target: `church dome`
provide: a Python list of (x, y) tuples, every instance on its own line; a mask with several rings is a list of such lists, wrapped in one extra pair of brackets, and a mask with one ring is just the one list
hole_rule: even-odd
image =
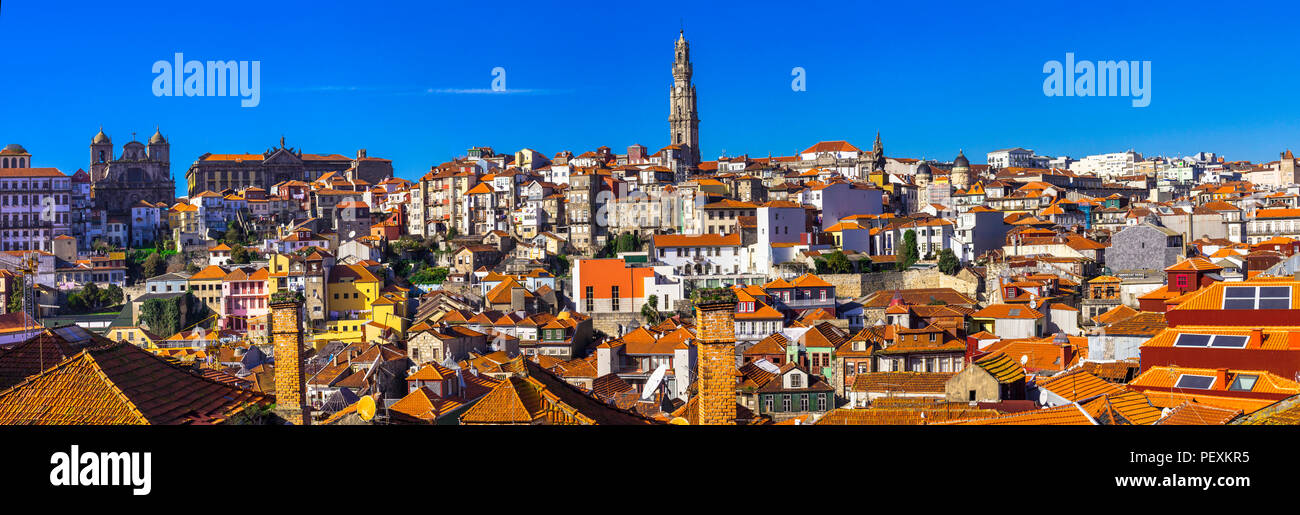
[(95, 135), (92, 141), (92, 144), (96, 144), (111, 143), (111, 141), (107, 135), (103, 132), (101, 127), (99, 132)]
[(160, 129), (156, 129), (155, 133), (149, 140), (149, 145), (162, 144), (166, 144), (167, 142), (165, 138), (160, 134)]
[(11, 154), (26, 154), (28, 153), (25, 148), (18, 144), (9, 144), (2, 149), (0, 153)]
[(932, 172), (930, 167), (926, 162), (921, 162), (918, 167), (916, 171), (916, 176), (923, 176), (927, 178), (932, 177)]
[(959, 154), (954, 160), (954, 167), (969, 167), (970, 163), (961, 150), (959, 150)]

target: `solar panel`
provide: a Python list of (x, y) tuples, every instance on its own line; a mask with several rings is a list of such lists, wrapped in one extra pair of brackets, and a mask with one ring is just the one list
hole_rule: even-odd
[(1255, 287), (1224, 287), (1224, 298), (1253, 298), (1255, 295)]
[(1224, 288), (1224, 297), (1223, 310), (1270, 309), (1291, 309), (1291, 286), (1235, 286)]
[(1275, 286), (1271, 287), (1259, 287), (1259, 292), (1258, 296), (1262, 298), (1265, 297), (1272, 297), (1289, 298), (1291, 289), (1291, 287), (1287, 286), (1280, 287)]
[(1019, 309), (1011, 309), (1007, 312), (1009, 316), (1017, 316), (1020, 314), (1021, 310)]
[(1173, 345), (1180, 347), (1207, 347), (1212, 337), (1211, 335), (1195, 334), (1180, 334)]
[(1215, 376), (1204, 376), (1184, 374), (1180, 376), (1175, 386), (1176, 388), (1199, 389), (1209, 389), (1215, 381)]
[(1209, 347), (1224, 348), (1244, 348), (1248, 340), (1248, 336), (1216, 335)]

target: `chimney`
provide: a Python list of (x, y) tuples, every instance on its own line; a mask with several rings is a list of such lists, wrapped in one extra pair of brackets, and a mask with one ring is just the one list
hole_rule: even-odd
[(699, 425), (734, 425), (736, 417), (736, 372), (734, 316), (737, 302), (734, 291), (728, 288), (698, 289), (695, 301), (695, 324), (697, 329), (698, 349), (696, 380), (698, 387), (695, 419), (689, 422)]
[(1061, 370), (1066, 370), (1069, 366), (1070, 361), (1074, 358), (1074, 350), (1072, 344), (1067, 343), (1061, 346), (1060, 356), (1061, 358)]
[(310, 407), (305, 400), (305, 381), (302, 357), (303, 334), (299, 314), (301, 301), (293, 300), (274, 302), (270, 305), (272, 312), (272, 330), (273, 354), (275, 358), (274, 381), (276, 389), (276, 414), (295, 425), (310, 425)]
[(1228, 376), (1228, 368), (1218, 368), (1216, 372), (1216, 379), (1213, 390), (1226, 390), (1228, 386), (1227, 384)]
[(1246, 348), (1255, 349), (1261, 349), (1263, 337), (1263, 330), (1260, 328), (1253, 328), (1250, 333)]

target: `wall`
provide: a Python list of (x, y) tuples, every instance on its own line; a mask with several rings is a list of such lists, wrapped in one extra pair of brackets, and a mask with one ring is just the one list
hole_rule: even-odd
[(979, 287), (973, 275), (961, 274), (950, 276), (942, 273), (936, 268), (924, 270), (888, 271), (866, 274), (819, 274), (818, 277), (835, 286), (837, 298), (858, 298), (882, 290), (932, 288), (951, 288), (972, 298), (976, 297)]

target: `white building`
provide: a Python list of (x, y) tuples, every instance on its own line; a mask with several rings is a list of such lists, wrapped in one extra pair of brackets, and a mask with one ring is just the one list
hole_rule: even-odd
[(1125, 152), (1092, 155), (1086, 156), (1076, 162), (1072, 163), (1069, 169), (1074, 172), (1081, 174), (1091, 174), (1106, 178), (1123, 175), (1131, 175), (1137, 163), (1144, 160), (1141, 154), (1131, 150)]
[(1003, 149), (993, 151), (986, 154), (987, 162), (989, 166), (993, 168), (1024, 167), (1028, 168), (1033, 167), (1033, 158), (1035, 154), (1032, 150), (1016, 147), (1015, 148)]
[(950, 246), (960, 262), (969, 263), (985, 252), (1002, 248), (1005, 242), (1006, 234), (1011, 227), (1005, 223), (1003, 213), (981, 206), (977, 206), (957, 216), (953, 234), (953, 241)]
[(55, 236), (68, 234), (70, 226), (71, 178), (54, 168), (11, 168), (0, 169), (0, 240), (3, 250), (37, 250), (52, 251), (51, 242)]

